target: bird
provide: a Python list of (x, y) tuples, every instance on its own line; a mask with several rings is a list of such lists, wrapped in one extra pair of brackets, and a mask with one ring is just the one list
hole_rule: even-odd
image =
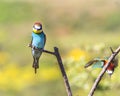
[[(109, 57), (106, 57), (102, 59), (100, 58), (96, 58), (92, 60), (91, 60), (86, 64), (85, 64), (84, 68), (86, 68), (92, 65), (92, 68), (102, 68), (107, 64)], [(118, 60), (116, 57), (115, 59), (111, 61), (109, 66), (108, 67), (106, 71), (107, 74), (111, 77), (111, 76), (114, 72), (115, 69), (118, 65)]]
[(45, 46), (46, 40), (46, 36), (44, 32), (43, 33), (42, 24), (41, 22), (35, 22), (33, 25), (32, 36), (31, 43), (30, 41), (29, 47), (33, 48), (32, 49), (33, 63), (32, 67), (35, 69), (35, 73), (37, 73), (36, 69), (40, 68), (39, 67), (39, 60)]

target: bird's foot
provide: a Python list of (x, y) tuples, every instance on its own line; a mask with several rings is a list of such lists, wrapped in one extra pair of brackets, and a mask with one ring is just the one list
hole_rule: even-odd
[(28, 43), (28, 47), (32, 47), (32, 46), (31, 42), (29, 45)]

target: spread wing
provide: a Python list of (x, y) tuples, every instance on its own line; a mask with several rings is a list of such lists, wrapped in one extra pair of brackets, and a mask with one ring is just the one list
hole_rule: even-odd
[(90, 61), (86, 64), (85, 64), (84, 68), (86, 68), (99, 61), (97, 60), (92, 60)]
[(104, 64), (105, 60), (99, 59), (95, 59), (90, 61), (83, 67), (86, 68), (92, 65), (93, 68), (102, 68)]

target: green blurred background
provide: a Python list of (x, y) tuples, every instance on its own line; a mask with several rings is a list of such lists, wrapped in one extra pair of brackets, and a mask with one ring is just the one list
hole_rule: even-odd
[[(100, 57), (102, 58), (111, 54), (109, 47), (111, 46), (114, 50), (119, 46), (120, 40), (120, 1), (118, 0), (1, 0), (0, 3), (0, 96), (67, 96), (65, 89), (63, 80), (57, 61), (55, 57), (48, 54), (43, 53), (40, 59), (40, 67), (37, 74), (34, 74), (34, 70), (32, 67), (32, 60), (31, 49), (27, 47), (27, 46), (31, 39), (32, 26), (35, 21), (41, 21), (43, 25), (43, 29), (47, 36), (47, 40), (46, 44), (45, 49), (53, 51), (53, 47), (57, 46), (59, 48), (62, 58), (69, 80), (73, 94), (73, 96), (87, 96), (94, 81), (98, 75), (101, 69), (84, 69), (85, 63), (95, 57)], [(118, 96), (120, 93), (120, 77), (119, 75), (120, 71), (120, 67), (118, 66), (115, 71), (111, 78), (106, 74), (104, 75), (103, 79), (100, 83), (95, 93), (95, 96)]]

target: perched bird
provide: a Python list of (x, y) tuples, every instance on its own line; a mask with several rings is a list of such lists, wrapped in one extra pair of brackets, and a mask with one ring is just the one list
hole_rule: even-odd
[(43, 31), (42, 28), (42, 24), (39, 22), (35, 22), (33, 26), (32, 37), (31, 43), (29, 45), (32, 49), (33, 63), (33, 68), (35, 68), (35, 72), (36, 74), (36, 69), (40, 68), (39, 67), (39, 59), (41, 55), (45, 45), (46, 41), (46, 36)]
[[(103, 59), (97, 58), (96, 58), (92, 60), (87, 63), (84, 67), (85, 68), (86, 68), (92, 65), (92, 68), (102, 68), (107, 64), (108, 60), (108, 58)], [(106, 72), (107, 73), (111, 76), (113, 74), (114, 70), (118, 65), (118, 59), (114, 59), (110, 64), (107, 69)]]

